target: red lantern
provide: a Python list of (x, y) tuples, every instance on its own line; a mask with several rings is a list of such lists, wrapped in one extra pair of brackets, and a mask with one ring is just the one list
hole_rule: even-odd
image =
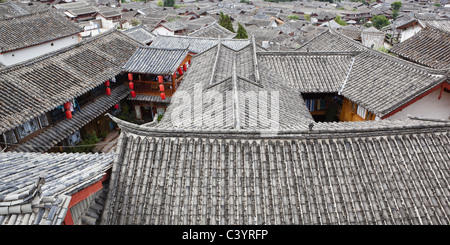
[(159, 86), (161, 92), (164, 92), (164, 86), (165, 85), (161, 84)]
[(163, 78), (160, 74), (160, 76), (158, 76), (158, 81), (159, 83), (163, 83)]
[(119, 104), (115, 104), (114, 107), (114, 109), (117, 109), (115, 110), (119, 109)]
[(108, 96), (111, 95), (111, 90), (108, 86), (106, 89), (106, 93)]
[(108, 87), (110, 86), (110, 81), (108, 79), (105, 83), (105, 86)]
[(186, 71), (187, 69), (187, 65), (185, 64), (183, 64), (183, 70)]
[(183, 72), (181, 67), (179, 67), (178, 70), (179, 75), (183, 75)]
[(191, 60), (189, 60), (188, 62), (189, 66), (191, 64)]
[(132, 91), (134, 88), (134, 84), (131, 80), (129, 83), (129, 87)]
[(66, 102), (64, 105), (64, 109), (66, 110), (70, 109), (70, 102)]
[(131, 95), (133, 98), (136, 97), (136, 94), (134, 90), (132, 90), (131, 93)]
[(132, 73), (128, 73), (128, 78), (131, 82), (133, 79), (133, 74)]
[(72, 118), (72, 114), (70, 110), (68, 110), (65, 112), (66, 116), (67, 119), (71, 119)]
[(163, 92), (161, 92), (161, 99), (164, 100), (165, 100), (165, 93)]

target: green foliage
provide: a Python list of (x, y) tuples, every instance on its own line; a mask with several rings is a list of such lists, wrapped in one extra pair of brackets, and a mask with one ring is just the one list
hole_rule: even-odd
[(235, 38), (238, 39), (248, 39), (248, 36), (246, 31), (244, 27), (239, 23), (238, 22), (238, 27), (237, 34)]
[(364, 23), (366, 19), (364, 18), (366, 17), (359, 17), (357, 21), (359, 23)]
[(167, 22), (170, 22), (181, 18), (180, 17), (178, 14), (177, 16), (173, 18), (167, 19)]
[(374, 27), (378, 29), (382, 29), (381, 28), (390, 24), (389, 20), (383, 15), (376, 15), (372, 17), (371, 21)]
[(95, 134), (96, 133), (91, 133), (93, 134), (88, 134), (86, 135), (84, 140), (82, 140), (74, 147), (67, 147), (65, 150), (65, 152), (72, 153), (78, 152), (79, 153), (89, 153), (95, 146), (99, 141), (99, 140)]
[(366, 28), (372, 27), (374, 25), (371, 23), (365, 23), (362, 25)]
[(99, 133), (99, 137), (102, 139), (106, 137), (108, 134), (108, 132), (105, 132), (103, 131)]
[(174, 7), (175, 4), (175, 0), (164, 0), (164, 2), (163, 6), (166, 7)]
[(439, 3), (434, 3), (434, 6), (437, 7), (441, 7), (441, 4)]
[(393, 2), (391, 5), (391, 7), (393, 10), (397, 10), (397, 11), (401, 8), (402, 4), (402, 2), (400, 1), (395, 1), (397, 2)]
[(311, 16), (308, 14), (304, 14), (305, 20), (307, 21), (311, 21)]
[(130, 111), (129, 105), (125, 103), (122, 105), (122, 109), (121, 113), (116, 117), (118, 118), (125, 121), (133, 123), (136, 123), (136, 120), (134, 115), (132, 111)]
[(233, 32), (235, 32), (230, 18), (229, 15), (225, 15), (221, 12), (220, 11), (219, 24), (220, 25), (225, 28)]
[(157, 5), (161, 7), (165, 6), (164, 5), (164, 4), (162, 0), (158, 0)]
[(294, 14), (287, 16), (287, 18), (292, 19), (298, 20), (299, 18), (299, 16)]
[(131, 22), (132, 26), (136, 26), (140, 24), (140, 21), (139, 21), (135, 19), (131, 19)]
[(395, 21), (398, 16), (399, 14), (399, 11), (397, 10), (393, 10), (392, 12), (392, 16)]
[(240, 3), (243, 3), (250, 4), (250, 1), (244, 0), (240, 0)]
[(389, 53), (389, 49), (387, 49), (387, 48), (383, 46), (377, 49), (377, 50), (381, 52), (388, 53)]
[(161, 114), (159, 114), (157, 118), (157, 120), (159, 123), (162, 118), (164, 116)]
[(347, 23), (343, 21), (339, 15), (337, 16), (336, 16), (334, 20), (335, 20), (335, 23), (336, 21), (339, 25), (343, 26), (346, 26), (347, 24)]

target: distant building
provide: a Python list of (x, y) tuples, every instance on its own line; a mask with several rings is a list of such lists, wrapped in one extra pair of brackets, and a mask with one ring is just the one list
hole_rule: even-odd
[(45, 10), (38, 12), (0, 20), (0, 64), (7, 66), (19, 63), (56, 50), (61, 49), (79, 42), (81, 39), (80, 34), (83, 30), (70, 21), (55, 10)]

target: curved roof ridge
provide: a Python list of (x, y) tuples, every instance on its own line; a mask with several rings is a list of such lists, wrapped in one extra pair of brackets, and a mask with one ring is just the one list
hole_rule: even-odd
[[(292, 129), (280, 129), (271, 137), (279, 138), (304, 136), (311, 137), (323, 135), (328, 137), (331, 133), (337, 137), (346, 137), (339, 134), (347, 133), (351, 134), (362, 133), (367, 133), (383, 135), (384, 132), (390, 134), (394, 131), (399, 134), (402, 130), (409, 131), (413, 131), (417, 132), (421, 130), (430, 131), (448, 131), (450, 128), (450, 121), (443, 121), (409, 118), (411, 119), (402, 119), (392, 120), (386, 119), (377, 121), (327, 122), (312, 122), (308, 127)], [(172, 137), (181, 137), (185, 135), (209, 135), (241, 137), (242, 138), (244, 134), (250, 136), (257, 136), (269, 130), (259, 129), (225, 129), (175, 128), (167, 128), (155, 127), (155, 125), (147, 126), (134, 124), (118, 118), (108, 113), (104, 114), (110, 117), (124, 132), (143, 135), (167, 134)]]

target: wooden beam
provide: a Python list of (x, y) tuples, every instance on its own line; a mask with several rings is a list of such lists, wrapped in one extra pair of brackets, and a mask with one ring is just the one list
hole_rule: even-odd
[(63, 225), (74, 225), (73, 219), (70, 211), (70, 208), (68, 208), (65, 218), (63, 222)]
[(441, 99), (443, 91), (445, 90), (443, 89), (447, 89), (450, 90), (450, 84), (446, 82), (442, 83), (442, 85), (440, 93), (438, 99), (439, 100)]
[(74, 206), (91, 195), (102, 189), (102, 180), (101, 180), (97, 182), (72, 195), (71, 201), (70, 202), (68, 208), (70, 208)]

